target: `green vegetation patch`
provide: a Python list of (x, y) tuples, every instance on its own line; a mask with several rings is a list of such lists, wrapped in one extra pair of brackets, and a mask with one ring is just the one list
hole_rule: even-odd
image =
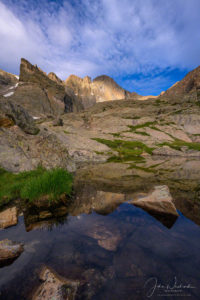
[(189, 149), (193, 150), (200, 151), (200, 143), (192, 142), (186, 142), (182, 140), (176, 139), (172, 142), (164, 142), (158, 145), (159, 146), (168, 146), (176, 150), (182, 151), (181, 150), (181, 149), (184, 145), (185, 146)]
[(37, 199), (42, 196), (49, 196), (50, 201), (57, 200), (61, 194), (65, 194), (70, 195), (72, 188), (72, 181), (73, 183), (72, 175), (65, 170), (60, 168), (49, 170), (39, 166), (36, 170), (26, 172), (22, 172), (18, 174), (14, 174), (6, 171), (4, 169), (0, 169), (0, 206), (7, 204), (10, 200), (15, 199), (19, 197), (22, 199), (27, 200), (31, 202)]
[(129, 125), (127, 126), (131, 129), (130, 130), (134, 132), (138, 129), (144, 128), (147, 127), (151, 127), (151, 126), (156, 124), (156, 122), (146, 122), (146, 123), (135, 125), (136, 126)]
[(93, 138), (93, 140), (95, 140), (100, 143), (104, 144), (113, 150), (117, 152), (118, 152), (118, 156), (111, 157), (110, 160), (113, 161), (134, 161), (141, 162), (141, 158), (138, 157), (140, 157), (142, 153), (147, 152), (145, 153), (151, 154), (154, 149), (149, 147), (143, 143), (139, 141), (132, 141), (116, 140), (112, 140), (114, 141), (98, 138)]
[(155, 128), (155, 124), (157, 124), (157, 122), (153, 121), (155, 122), (147, 122), (142, 124), (134, 125), (136, 126), (130, 125), (128, 125), (128, 126), (130, 130), (130, 132), (132, 132), (136, 134), (140, 134), (145, 136), (149, 136), (151, 135), (143, 131), (138, 131), (138, 129), (146, 128), (146, 127), (150, 128), (154, 130), (161, 131), (161, 130), (156, 127)]

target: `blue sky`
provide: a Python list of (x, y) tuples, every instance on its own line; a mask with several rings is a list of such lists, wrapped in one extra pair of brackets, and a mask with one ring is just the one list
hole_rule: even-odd
[(75, 74), (81, 77), (88, 75), (93, 78), (99, 75), (106, 74), (115, 79), (121, 86), (130, 91), (135, 91), (143, 95), (156, 95), (169, 87), (175, 82), (181, 79), (191, 70), (200, 65), (200, 27), (199, 23), (200, 7), (200, 0), (74, 0), (57, 1), (49, 0), (0, 0), (0, 39), (1, 43), (0, 56), (0, 68), (9, 72), (19, 74), (20, 57), (28, 59), (31, 63), (39, 65), (45, 72), (54, 71), (60, 78), (65, 79), (71, 74)]

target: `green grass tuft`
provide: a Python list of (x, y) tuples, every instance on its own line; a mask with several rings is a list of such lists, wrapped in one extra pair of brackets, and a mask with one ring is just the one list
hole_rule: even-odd
[(4, 169), (0, 169), (0, 206), (5, 205), (13, 199), (19, 198), (33, 201), (44, 195), (48, 195), (50, 200), (57, 200), (61, 194), (65, 193), (69, 195), (72, 189), (72, 175), (65, 170), (59, 168), (50, 170), (47, 170), (42, 167), (39, 167), (35, 170), (26, 172), (22, 172), (18, 174), (14, 174), (6, 171)]

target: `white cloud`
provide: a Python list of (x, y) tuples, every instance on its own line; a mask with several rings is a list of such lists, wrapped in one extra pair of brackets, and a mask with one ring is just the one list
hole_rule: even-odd
[(108, 0), (84, 0), (71, 3), (70, 1), (56, 2), (25, 0), (17, 2), (13, 0), (0, 1), (0, 38), (1, 42), (0, 61), (1, 68), (14, 72), (18, 71), (20, 58), (24, 57), (40, 66), (47, 72), (54, 71), (64, 80), (71, 73), (81, 76), (88, 75), (92, 77), (102, 74), (106, 74), (117, 77), (139, 73), (149, 76), (153, 85), (153, 79), (156, 87), (158, 79), (152, 75), (168, 67), (172, 68), (191, 69), (199, 64), (200, 43), (199, 22), (200, 0), (159, 0)]

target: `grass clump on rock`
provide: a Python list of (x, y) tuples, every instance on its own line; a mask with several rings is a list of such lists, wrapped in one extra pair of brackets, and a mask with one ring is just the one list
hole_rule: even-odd
[(63, 194), (70, 195), (72, 188), (72, 175), (63, 169), (59, 168), (48, 170), (42, 167), (38, 167), (37, 169), (32, 171), (22, 172), (18, 174), (14, 174), (4, 170), (5, 169), (0, 169), (0, 206), (4, 205), (13, 199), (20, 198), (32, 202), (43, 196), (48, 196), (49, 200), (56, 200)]
[(122, 161), (137, 161), (141, 162), (142, 158), (140, 160), (139, 157), (144, 153), (152, 154), (152, 152), (154, 149), (149, 147), (143, 143), (139, 141), (134, 141), (114, 140), (108, 140), (99, 138), (95, 138), (92, 140), (95, 140), (100, 143), (104, 144), (113, 150), (117, 152), (118, 152), (118, 156), (110, 158), (110, 161), (117, 161), (115, 162)]

